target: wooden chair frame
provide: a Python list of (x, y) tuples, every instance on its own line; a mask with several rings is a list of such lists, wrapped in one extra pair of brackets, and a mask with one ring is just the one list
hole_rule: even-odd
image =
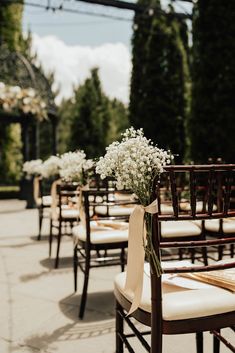
[[(63, 199), (68, 199), (74, 197), (79, 197), (80, 190), (79, 192), (78, 187), (78, 186), (75, 182), (74, 184), (57, 184), (58, 205), (59, 211), (58, 218), (55, 222), (51, 216), (51, 219), (50, 224), (49, 247), (49, 257), (51, 256), (52, 246), (54, 236), (53, 234), (53, 230), (54, 228), (58, 230), (58, 235), (56, 236), (57, 240), (57, 247), (56, 252), (55, 263), (54, 267), (57, 268), (59, 267), (59, 258), (60, 248), (62, 236), (67, 235), (72, 236), (72, 233), (67, 231), (68, 227), (66, 226), (69, 225), (70, 231), (75, 223), (79, 221), (79, 217), (64, 218), (62, 213)], [(63, 230), (63, 225), (64, 227), (64, 233)]]
[[(172, 249), (181, 247), (186, 248), (217, 246), (222, 246), (235, 243), (235, 237), (210, 240), (163, 242), (160, 241), (159, 225), (161, 221), (195, 220), (218, 219), (235, 216), (235, 210), (230, 210), (230, 200), (232, 187), (235, 183), (235, 165), (223, 165), (180, 166), (169, 166), (165, 168), (165, 173), (169, 176), (172, 199), (173, 214), (167, 215), (155, 214), (153, 217), (153, 229), (152, 240), (156, 253), (160, 255), (160, 250), (165, 248)], [(131, 316), (145, 325), (149, 326), (152, 330), (145, 332), (140, 332), (134, 324), (131, 317), (125, 316), (132, 305), (120, 291), (115, 291), (116, 301), (116, 353), (123, 353), (125, 345), (129, 352), (134, 353), (134, 349), (131, 346), (129, 338), (134, 336), (138, 338), (145, 350), (152, 353), (162, 353), (162, 338), (163, 334), (173, 334), (196, 333), (197, 353), (203, 353), (203, 331), (209, 331), (214, 334), (214, 353), (219, 353), (219, 346), (221, 341), (234, 353), (235, 349), (221, 334), (219, 330), (229, 327), (234, 331), (235, 321), (235, 309), (231, 312), (211, 316), (188, 319), (169, 321), (164, 320), (162, 316), (162, 278), (157, 276), (153, 265), (151, 262), (151, 313), (146, 312), (138, 308)], [(188, 214), (181, 213), (179, 209), (179, 202), (176, 184), (176, 179), (177, 173), (189, 173), (189, 179), (190, 201), (191, 209)], [(202, 173), (208, 177), (206, 185), (207, 201), (207, 209), (201, 213), (197, 213), (196, 209), (197, 193), (197, 173)], [(173, 268), (163, 271), (167, 273), (201, 272), (235, 267), (235, 261), (228, 264), (213, 264), (206, 266), (195, 266), (184, 268)], [(218, 190), (218, 181), (217, 177), (218, 173), (224, 175), (222, 200), (224, 205), (218, 210), (213, 210), (213, 205), (215, 201), (215, 195)], [(132, 331), (132, 334), (125, 334), (124, 329), (124, 323), (125, 321)], [(145, 335), (151, 333), (151, 341), (150, 346), (144, 338)], [(154, 200), (158, 192), (158, 183), (156, 180), (153, 198)]]
[[(84, 207), (86, 218), (86, 241), (79, 240), (74, 249), (73, 265), (74, 267), (74, 285), (75, 293), (77, 290), (77, 274), (78, 266), (84, 275), (83, 287), (79, 311), (79, 318), (82, 319), (84, 315), (86, 305), (89, 276), (90, 269), (93, 268), (120, 265), (122, 271), (123, 271), (126, 263), (126, 258), (125, 249), (127, 248), (128, 242), (127, 241), (103, 243), (95, 244), (91, 242), (91, 234), (90, 221), (92, 220), (92, 216), (90, 216), (90, 209), (93, 208), (95, 214), (95, 206), (107, 206), (107, 210), (112, 207), (118, 205), (129, 205), (135, 203), (132, 201), (112, 201), (114, 202), (107, 201), (109, 194), (114, 192), (114, 189), (109, 190), (93, 189), (94, 190), (82, 191), (83, 197)], [(104, 216), (95, 216), (95, 220), (105, 220), (128, 221), (129, 216), (109, 216), (108, 213)], [(108, 256), (107, 251), (115, 249), (120, 250), (120, 254), (116, 255)], [(95, 200), (98, 196), (103, 198), (105, 202), (96, 202)], [(93, 196), (94, 201), (89, 201)], [(103, 251), (104, 255), (101, 255), (101, 251)]]

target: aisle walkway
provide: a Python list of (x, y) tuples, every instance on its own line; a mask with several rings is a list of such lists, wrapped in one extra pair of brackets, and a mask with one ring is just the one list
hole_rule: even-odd
[[(112, 290), (113, 286), (112, 279), (117, 272), (117, 268), (96, 269), (91, 272), (91, 277), (86, 315), (83, 321), (78, 320), (77, 315), (78, 306), (80, 298), (78, 294), (73, 294), (72, 253), (72, 243), (70, 238), (63, 238), (61, 249), (62, 264), (58, 270), (53, 270), (53, 260), (48, 258), (48, 222), (44, 224), (42, 241), (36, 241), (37, 228), (37, 210), (25, 210), (24, 202), (15, 200), (9, 201), (0, 201), (0, 299), (0, 353), (35, 353), (115, 353), (114, 322), (114, 303)], [(195, 353), (194, 337), (189, 335), (178, 337), (172, 336), (164, 339), (164, 353)], [(205, 353), (209, 353), (211, 346), (211, 337), (207, 334)], [(136, 347), (136, 353), (144, 352), (140, 347)], [(229, 351), (222, 348), (221, 353), (225, 353)], [(78, 293), (82, 292), (79, 285)]]

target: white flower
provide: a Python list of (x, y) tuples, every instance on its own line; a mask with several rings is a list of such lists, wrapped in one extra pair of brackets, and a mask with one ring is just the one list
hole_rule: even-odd
[(41, 173), (42, 177), (47, 178), (55, 176), (57, 176), (59, 173), (61, 161), (59, 157), (57, 156), (51, 156), (46, 160), (44, 161), (41, 167)]
[(27, 175), (28, 176), (36, 175), (40, 175), (41, 173), (42, 160), (41, 159), (37, 159), (37, 160), (26, 161), (23, 165), (23, 173), (24, 171)]
[(60, 177), (66, 181), (77, 181), (82, 182), (83, 178), (83, 172), (93, 167), (93, 162), (90, 160), (86, 160), (86, 154), (82, 151), (78, 151), (74, 152), (68, 152), (62, 155), (61, 154), (60, 169)]
[(25, 88), (23, 89), (18, 86), (10, 86), (6, 85), (2, 82), (0, 82), (0, 108), (8, 112), (16, 112), (14, 111), (24, 112), (25, 114), (30, 113), (35, 116), (40, 120), (48, 119), (47, 118), (46, 103), (37, 95), (36, 91), (32, 88)]
[(165, 166), (171, 161), (172, 157), (169, 151), (165, 151), (153, 145), (152, 141), (146, 138), (143, 133), (143, 129), (136, 130), (132, 127), (125, 131), (121, 142), (114, 142), (106, 148), (106, 152), (105, 156), (100, 158), (96, 167), (96, 172), (100, 174), (103, 179), (109, 176), (116, 178), (118, 188), (124, 188), (131, 189), (138, 197), (143, 204), (146, 204), (149, 200), (152, 189), (151, 180), (163, 172)]

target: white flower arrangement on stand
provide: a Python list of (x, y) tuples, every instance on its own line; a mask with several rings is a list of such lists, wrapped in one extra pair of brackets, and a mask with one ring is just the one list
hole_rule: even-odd
[(33, 176), (40, 175), (41, 175), (42, 165), (42, 160), (40, 159), (36, 159), (38, 160), (32, 160), (24, 162), (23, 167), (23, 172), (25, 172), (27, 177), (29, 178)]
[(60, 157), (52, 155), (48, 159), (44, 161), (41, 167), (41, 174), (43, 178), (47, 179), (53, 177), (55, 177), (59, 175), (61, 165), (61, 161)]
[[(136, 130), (132, 127), (122, 134), (123, 137), (121, 142), (114, 142), (106, 148), (106, 152), (105, 156), (100, 158), (96, 166), (96, 172), (101, 175), (102, 180), (103, 179), (110, 176), (116, 178), (117, 187), (130, 189), (138, 198), (142, 206), (146, 208), (150, 204), (153, 191), (153, 181), (163, 172), (166, 165), (170, 164), (173, 158), (170, 152), (159, 148), (144, 136), (143, 129)], [(152, 243), (152, 231), (151, 227), (152, 223), (152, 215), (149, 213), (145, 213), (144, 217), (147, 234), (147, 242), (144, 244), (146, 253), (149, 258), (154, 264), (156, 272), (160, 275), (161, 271), (159, 260), (159, 254), (155, 254)]]
[(34, 116), (40, 121), (47, 119), (46, 104), (36, 92), (33, 88), (22, 88), (18, 86), (11, 86), (7, 85), (0, 81), (0, 108), (9, 113), (13, 113), (18, 112), (30, 115), (30, 114)]

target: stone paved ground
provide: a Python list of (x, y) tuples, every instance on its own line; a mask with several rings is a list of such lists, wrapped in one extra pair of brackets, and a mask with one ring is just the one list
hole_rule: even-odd
[[(95, 269), (91, 272), (89, 287), (89, 295), (85, 319), (81, 321), (77, 319), (77, 314), (81, 290), (80, 284), (77, 294), (73, 294), (72, 253), (72, 243), (69, 237), (64, 237), (61, 248), (61, 264), (58, 270), (53, 269), (53, 259), (48, 259), (48, 222), (44, 222), (43, 235), (41, 242), (36, 241), (37, 227), (37, 210), (26, 210), (24, 202), (15, 200), (0, 201), (0, 316), (0, 353), (76, 353), (115, 353), (114, 324), (113, 278), (118, 271), (115, 267), (111, 268)], [(195, 353), (194, 335), (185, 335), (183, 336), (169, 336), (164, 338), (164, 353)], [(209, 334), (205, 338), (205, 353), (209, 353), (211, 349), (211, 338)], [(137, 345), (135, 351), (139, 353), (144, 351)], [(220, 353), (228, 353), (227, 349), (223, 348)]]

